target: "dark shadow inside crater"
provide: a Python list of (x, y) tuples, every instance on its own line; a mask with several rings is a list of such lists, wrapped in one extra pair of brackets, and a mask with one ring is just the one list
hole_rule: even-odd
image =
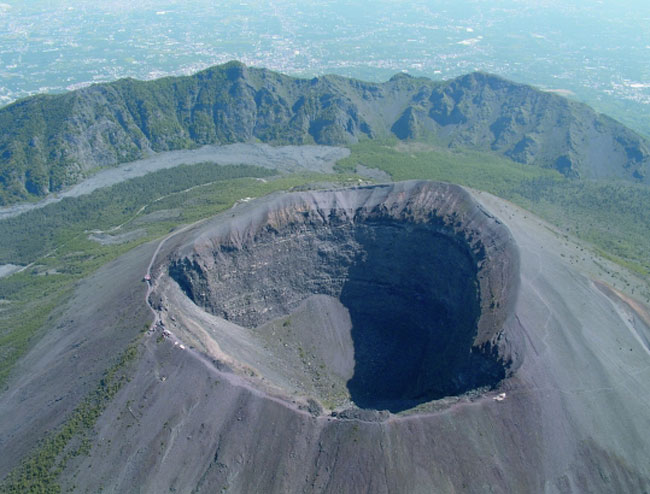
[(354, 374), (347, 384), (352, 399), (359, 408), (383, 409), (398, 412), (444, 396), (457, 395), (477, 387), (495, 384), (505, 376), (505, 369), (494, 359), (471, 349), (481, 311), (476, 265), (465, 246), (454, 239), (424, 226), (393, 222), (364, 225), (356, 230), (356, 239), (362, 247), (349, 271), (339, 299), (350, 312), (355, 360)]
[[(335, 318), (333, 324), (350, 321), (352, 326), (326, 328), (323, 334), (313, 335), (314, 328), (306, 317), (301, 324), (292, 321), (292, 342), (318, 355), (330, 355), (332, 351), (321, 346), (352, 339), (354, 360), (345, 376), (351, 399), (359, 408), (398, 412), (435, 399), (460, 394), (485, 386), (494, 386), (505, 377), (505, 366), (494, 351), (473, 347), (482, 315), (478, 265), (484, 250), (471, 251), (461, 230), (452, 230), (435, 216), (421, 222), (399, 220), (378, 214), (371, 218), (350, 220), (332, 215), (324, 223), (319, 216), (312, 221), (307, 214), (300, 222), (259, 231), (251, 241), (240, 248), (222, 247), (205, 257), (183, 258), (170, 266), (170, 274), (193, 301), (210, 312), (242, 326), (256, 328), (271, 320), (293, 314), (303, 301), (314, 295), (326, 295), (337, 298), (348, 311), (351, 318)], [(325, 371), (340, 375), (336, 364), (324, 361)], [(483, 277), (491, 267), (482, 263)]]

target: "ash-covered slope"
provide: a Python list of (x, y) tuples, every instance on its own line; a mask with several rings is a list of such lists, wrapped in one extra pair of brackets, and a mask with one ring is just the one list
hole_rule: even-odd
[[(167, 240), (156, 257), (154, 288), (150, 300), (169, 335), (163, 339), (160, 328), (146, 338), (135, 372), (97, 422), (89, 456), (71, 459), (61, 478), (62, 487), (82, 492), (409, 492), (647, 492), (650, 486), (649, 320), (638, 305), (586, 276), (592, 264), (609, 266), (604, 259), (593, 260), (528, 213), (486, 194), (470, 194), (458, 187), (427, 182), (408, 182), (375, 187), (282, 195), (247, 203)], [(0, 440), (5, 446), (19, 442), (21, 433), (0, 423)], [(47, 386), (37, 391), (45, 404), (52, 391)], [(95, 299), (87, 309), (114, 302)], [(90, 330), (79, 354), (94, 340)], [(354, 380), (366, 368), (366, 379)], [(11, 394), (19, 404), (20, 389)]]
[(147, 82), (126, 79), (107, 84), (100, 84), (65, 94), (27, 98), (0, 109), (0, 203), (9, 203), (58, 190), (63, 186), (75, 183), (90, 169), (136, 160), (151, 152), (184, 149), (206, 144), (220, 144), (255, 140), (271, 143), (342, 145), (368, 138), (394, 136), (405, 139), (432, 135), (448, 145), (495, 151), (519, 162), (558, 169), (567, 176), (620, 178), (649, 184), (650, 145), (647, 140), (614, 120), (598, 114), (585, 105), (483, 73), (475, 73), (442, 83), (401, 74), (384, 83), (370, 83), (329, 75), (307, 81), (232, 62), (185, 77), (170, 77)]

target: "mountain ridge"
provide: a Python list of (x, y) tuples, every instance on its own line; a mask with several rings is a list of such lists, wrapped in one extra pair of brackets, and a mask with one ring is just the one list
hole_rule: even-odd
[(123, 79), (58, 95), (40, 95), (20, 100), (0, 109), (0, 205), (43, 196), (77, 182), (97, 167), (115, 166), (156, 152), (255, 140), (275, 144), (308, 144), (345, 145), (368, 139), (396, 137), (400, 139), (432, 138), (444, 145), (494, 152), (518, 162), (556, 169), (568, 177), (620, 179), (650, 184), (650, 141), (630, 129), (581, 103), (479, 71), (442, 82), (399, 74), (380, 84), (331, 75), (308, 79), (295, 78), (265, 69), (248, 67), (238, 62), (229, 62), (191, 75), (146, 81)]

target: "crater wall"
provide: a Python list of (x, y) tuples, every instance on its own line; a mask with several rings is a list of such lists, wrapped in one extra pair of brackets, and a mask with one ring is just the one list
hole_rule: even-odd
[[(511, 362), (507, 350), (498, 346), (499, 334), (513, 304), (517, 285), (518, 254), (506, 227), (482, 210), (460, 186), (428, 182), (407, 182), (402, 184), (288, 195), (249, 209), (232, 222), (206, 226), (194, 239), (176, 252), (169, 265), (169, 273), (190, 299), (206, 311), (245, 328), (258, 328), (277, 318), (290, 316), (309, 296), (325, 295), (338, 299), (350, 315), (355, 370), (346, 383), (352, 400), (359, 407), (400, 411), (431, 400), (485, 386), (494, 386), (504, 377)], [(304, 334), (311, 330), (305, 322), (296, 334)]]

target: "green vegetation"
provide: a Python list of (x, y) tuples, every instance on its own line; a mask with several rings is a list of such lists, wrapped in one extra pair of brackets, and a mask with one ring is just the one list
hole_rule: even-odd
[(351, 155), (337, 163), (336, 169), (340, 171), (353, 172), (358, 164), (385, 171), (396, 181), (412, 179), (427, 179), (457, 183), (482, 190), (486, 190), (498, 195), (506, 193), (519, 184), (528, 180), (542, 177), (554, 181), (559, 181), (563, 178), (557, 171), (520, 164), (491, 153), (462, 150), (451, 150), (420, 142), (402, 142), (395, 140), (381, 142), (365, 141), (351, 147), (352, 151)]
[[(74, 98), (72, 94), (56, 95), (42, 95), (21, 100), (0, 111), (0, 128), (4, 130), (0, 145), (3, 156), (2, 161), (11, 162), (12, 166), (0, 168), (0, 204), (9, 203), (16, 199), (24, 199), (24, 195), (17, 180), (22, 172), (25, 176), (25, 188), (30, 194), (41, 195), (49, 189), (50, 185), (70, 183), (73, 177), (66, 180), (65, 174), (69, 172), (65, 164), (65, 160), (61, 159), (60, 165), (48, 170), (43, 155), (45, 147), (62, 145), (60, 134), (67, 116), (73, 109)], [(61, 149), (53, 157), (59, 158)]]
[(381, 143), (366, 141), (352, 147), (352, 155), (336, 164), (339, 171), (353, 172), (358, 164), (387, 171), (394, 180), (427, 179), (451, 182), (486, 191), (509, 200), (527, 209), (596, 246), (606, 256), (644, 276), (650, 276), (650, 188), (644, 185), (621, 182), (568, 179), (555, 171), (521, 164), (493, 154), (459, 150), (451, 150), (420, 142), (405, 143), (394, 140)]
[[(159, 151), (194, 148), (203, 144), (247, 141), (252, 137), (251, 123), (259, 112), (261, 121), (255, 126), (257, 138), (265, 142), (301, 143), (314, 141), (309, 135), (288, 125), (288, 110), (270, 92), (262, 99), (257, 113), (254, 92), (233, 86), (233, 82), (245, 77), (243, 64), (232, 62), (185, 77), (168, 77), (146, 82), (124, 79), (63, 94), (29, 97), (0, 109), (0, 205), (33, 199), (77, 182), (93, 170), (111, 163), (124, 163), (143, 157), (148, 149)], [(263, 72), (267, 81), (275, 80), (279, 86), (290, 85), (293, 78), (251, 68), (251, 77), (256, 78)], [(101, 131), (94, 133), (98, 120), (103, 122)], [(85, 146), (91, 146), (94, 152), (89, 152)], [(96, 155), (102, 154), (102, 160), (98, 161)]]
[(203, 163), (195, 165), (182, 165), (123, 182), (107, 188), (99, 189), (92, 193), (75, 198), (66, 198), (59, 202), (0, 222), (0, 238), (4, 239), (0, 246), (0, 262), (27, 263), (67, 242), (85, 230), (97, 229), (102, 230), (121, 224), (136, 214), (140, 208), (163, 196), (181, 192), (197, 185), (246, 177), (269, 177), (276, 172), (267, 169), (246, 165), (219, 166), (212, 163)]
[(518, 189), (513, 190), (507, 198), (580, 238), (589, 242), (598, 248), (600, 254), (646, 277), (650, 276), (650, 201), (650, 188), (646, 186), (621, 182), (579, 181), (562, 179), (559, 183), (541, 179), (523, 182)]
[(13, 471), (9, 474), (0, 488), (0, 494), (24, 494), (28, 493), (49, 494), (57, 494), (61, 492), (58, 477), (70, 459), (80, 455), (87, 455), (90, 450), (90, 434), (95, 423), (113, 397), (127, 380), (128, 366), (138, 355), (138, 341), (129, 346), (113, 366), (106, 371), (98, 386), (78, 405), (71, 415), (55, 432), (50, 435)]

